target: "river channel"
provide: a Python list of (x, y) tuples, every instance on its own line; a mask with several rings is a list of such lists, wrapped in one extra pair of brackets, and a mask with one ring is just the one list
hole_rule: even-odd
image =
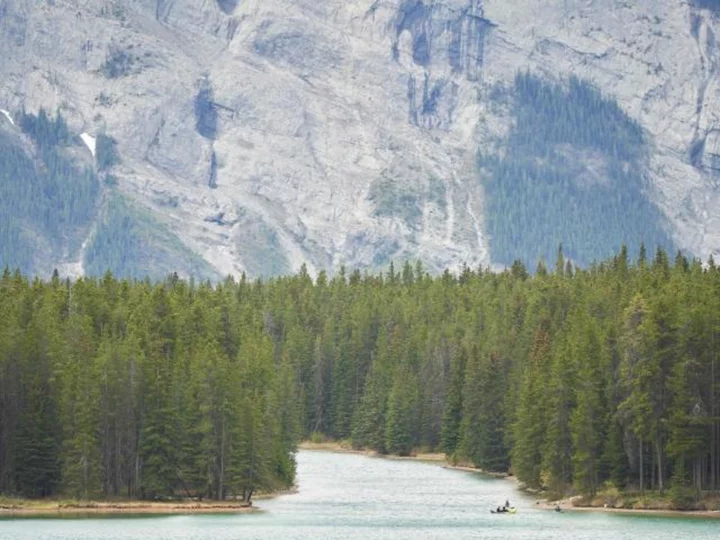
[[(257, 502), (263, 512), (242, 515), (128, 516), (91, 517), (84, 519), (21, 518), (0, 520), (0, 540), (140, 540), (321, 539), (449, 539), (472, 538), (483, 539), (586, 540), (595, 539), (642, 540), (720, 539), (720, 520), (586, 512), (555, 513), (537, 508), (532, 499), (518, 492), (509, 480), (487, 478), (475, 473), (446, 469), (437, 464), (315, 451), (301, 451), (298, 455), (299, 492)], [(489, 510), (507, 500), (517, 507), (517, 514), (492, 515)]]

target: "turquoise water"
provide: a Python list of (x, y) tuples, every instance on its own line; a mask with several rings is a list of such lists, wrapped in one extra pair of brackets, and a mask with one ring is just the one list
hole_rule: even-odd
[[(537, 509), (532, 500), (518, 493), (510, 481), (485, 478), (476, 474), (445, 469), (435, 464), (374, 458), (359, 455), (304, 451), (298, 455), (300, 491), (296, 493), (257, 503), (265, 511), (257, 514), (153, 517), (117, 517), (78, 519), (24, 519), (0, 520), (0, 540), (144, 540), (171, 539), (175, 540), (288, 539), (457, 539), (461, 538), (577, 540), (602, 539), (703, 540), (720, 538), (720, 520), (617, 515), (591, 512), (557, 514)], [(519, 509), (516, 515), (491, 515), (489, 509), (503, 503), (507, 499)]]

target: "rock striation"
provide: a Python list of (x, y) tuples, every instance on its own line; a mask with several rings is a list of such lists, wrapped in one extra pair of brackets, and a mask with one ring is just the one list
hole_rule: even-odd
[(494, 263), (484, 223), (485, 196), (476, 165), (477, 151), (497, 147), (511, 128), (512, 114), (492, 101), (494, 89), (511, 86), (516, 73), (528, 71), (556, 82), (575, 76), (592, 83), (643, 127), (647, 140), (647, 196), (662, 211), (676, 245), (702, 258), (720, 251), (720, 58), (716, 38), (720, 29), (720, 4), (711, 0), (636, 2), (622, 0), (109, 0), (0, 0), (0, 109), (10, 111), (46, 109), (63, 113), (74, 131), (92, 137), (105, 133), (117, 140), (121, 162), (114, 167), (115, 189), (151, 213), (220, 274), (269, 275), (295, 271), (305, 264), (311, 273), (341, 267), (381, 267), (391, 261), (420, 258), (432, 269)]

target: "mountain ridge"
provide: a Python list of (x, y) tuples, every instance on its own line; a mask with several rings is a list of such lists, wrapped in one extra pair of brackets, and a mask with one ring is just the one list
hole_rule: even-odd
[[(120, 162), (112, 167), (116, 191), (170, 230), (217, 274), (273, 275), (297, 271), (304, 263), (311, 273), (347, 267), (380, 268), (394, 260), (421, 258), (432, 271), (450, 267), (508, 264), (488, 232), (493, 206), (477, 153), (502, 157), (517, 113), (512, 96), (496, 100), (498, 89), (512, 89), (517, 74), (531, 72), (548, 86), (577, 77), (611, 100), (646, 133), (642, 159), (635, 165), (644, 196), (661, 212), (659, 226), (641, 221), (628, 227), (639, 234), (661, 226), (679, 249), (704, 258), (720, 249), (720, 204), (715, 163), (718, 145), (718, 88), (715, 2), (659, 3), (647, 7), (611, 0), (589, 3), (518, 0), (306, 1), (75, 0), (30, 4), (16, 0), (0, 1), (0, 45), (10, 52), (11, 61), (1, 66), (0, 107), (9, 111), (60, 111), (75, 132), (116, 138)], [(569, 148), (553, 147), (552, 171), (581, 160), (575, 176), (613, 183), (593, 153), (571, 143)], [(523, 215), (512, 226), (527, 244), (533, 216)], [(583, 238), (549, 238), (547, 244), (569, 248)], [(615, 246), (592, 250), (598, 260)], [(538, 253), (517, 253), (532, 263)], [(55, 267), (68, 261), (47, 256)], [(590, 230), (604, 227), (593, 220)], [(646, 238), (623, 239), (636, 244)]]

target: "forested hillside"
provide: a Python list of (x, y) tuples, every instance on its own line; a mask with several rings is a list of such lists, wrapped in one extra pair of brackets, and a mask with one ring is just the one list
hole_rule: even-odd
[(31, 142), (30, 148), (17, 132), (6, 129), (0, 130), (0, 264), (21, 268), (23, 272), (49, 275), (47, 264), (68, 254), (77, 252), (95, 214), (101, 189), (92, 162), (84, 161), (74, 154), (82, 144), (70, 132), (62, 116), (51, 117), (42, 109), (37, 116), (25, 113), (19, 114), (19, 127)]
[(587, 81), (571, 78), (566, 85), (549, 82), (530, 74), (517, 74), (512, 90), (498, 88), (492, 93), (497, 106), (506, 106), (514, 121), (500, 153), (481, 151), (478, 162), (481, 180), (486, 190), (487, 198), (485, 223), (494, 260), (509, 266), (519, 256), (528, 265), (535, 265), (540, 256), (551, 261), (558, 244), (562, 243), (569, 258), (583, 265), (611, 256), (626, 244), (634, 257), (643, 239), (652, 251), (657, 246), (672, 252), (674, 248), (664, 216), (650, 201), (646, 175), (647, 147), (642, 128), (622, 111), (614, 99), (604, 96)]
[(720, 9), (720, 0), (692, 0), (692, 4), (698, 7), (707, 9), (716, 10)]
[(512, 471), (529, 486), (591, 494), (608, 485), (635, 491), (669, 489), (678, 506), (690, 504), (703, 491), (720, 489), (720, 436), (717, 353), (720, 348), (720, 271), (711, 259), (706, 266), (678, 255), (672, 263), (661, 249), (648, 259), (643, 248), (633, 263), (624, 249), (612, 259), (583, 271), (572, 266), (559, 251), (554, 270), (539, 266), (533, 277), (519, 261), (504, 273), (467, 269), (459, 275), (429, 276), (419, 264), (376, 276), (342, 272), (330, 280), (322, 273), (314, 282), (306, 273), (262, 282), (228, 280), (214, 287), (170, 278), (161, 283), (118, 281), (109, 275), (99, 280), (32, 282), (6, 271), (0, 284), (0, 492), (38, 497), (57, 493), (139, 497), (196, 494), (218, 497), (289, 485), (294, 479), (293, 450), (299, 437), (319, 433), (383, 452), (407, 454), (417, 448), (436, 449), (490, 471)]
[(112, 168), (121, 162), (115, 139), (102, 133), (95, 138), (94, 151), (89, 151), (78, 134), (71, 132), (62, 114), (51, 115), (42, 108), (37, 115), (23, 111), (17, 114), (17, 127), (11, 124), (0, 127), (0, 267), (18, 268), (26, 275), (49, 277), (55, 264), (73, 264), (86, 274), (98, 277), (108, 270), (119, 276), (138, 279), (148, 276), (158, 281), (173, 271), (202, 278), (217, 279), (217, 273), (198, 254), (194, 253), (149, 210), (128, 200), (120, 190)]
[(83, 262), (86, 274), (92, 276), (100, 276), (108, 270), (117, 276), (132, 279), (141, 279), (147, 276), (154, 280), (160, 280), (177, 268), (200, 279), (218, 280), (217, 273), (198, 255), (189, 250), (177, 236), (155, 218), (153, 214), (114, 190), (110, 189), (92, 237), (88, 245)]

